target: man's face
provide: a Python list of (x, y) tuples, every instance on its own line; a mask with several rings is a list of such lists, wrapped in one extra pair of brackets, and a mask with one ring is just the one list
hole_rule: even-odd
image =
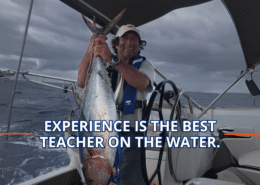
[(115, 47), (117, 48), (119, 57), (122, 57), (126, 59), (129, 59), (137, 55), (137, 54), (139, 50), (139, 39), (138, 35), (133, 32), (126, 32), (124, 35), (119, 38), (119, 44)]

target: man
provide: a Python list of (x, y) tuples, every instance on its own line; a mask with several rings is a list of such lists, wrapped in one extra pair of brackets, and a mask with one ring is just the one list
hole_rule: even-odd
[(89, 46), (84, 58), (79, 66), (78, 75), (78, 83), (79, 87), (83, 88), (85, 84), (85, 80), (91, 57), (92, 50), (94, 53), (94, 57), (101, 56), (105, 62), (109, 63), (113, 67), (116, 72), (115, 78), (116, 84), (120, 89), (117, 101), (116, 102), (119, 109), (119, 120), (130, 120), (132, 129), (131, 133), (121, 133), (121, 136), (127, 137), (131, 135), (131, 148), (123, 148), (121, 158), (119, 183), (124, 185), (133, 184), (137, 185), (140, 184), (144, 184), (141, 168), (140, 151), (137, 147), (134, 137), (137, 133), (134, 131), (135, 121), (138, 120), (138, 121), (142, 120), (142, 108), (145, 107), (147, 94), (153, 90), (152, 86), (154, 78), (154, 69), (151, 63), (139, 55), (140, 51), (147, 43), (141, 39), (139, 31), (135, 26), (129, 24), (121, 27), (118, 31), (115, 38), (112, 41), (112, 46), (117, 56), (112, 54), (106, 42), (107, 38), (100, 34), (93, 34), (90, 40)]

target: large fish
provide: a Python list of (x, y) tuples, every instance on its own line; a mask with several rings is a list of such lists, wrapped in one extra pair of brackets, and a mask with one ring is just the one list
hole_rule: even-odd
[[(93, 60), (91, 73), (86, 89), (84, 98), (82, 102), (82, 110), (85, 117), (86, 121), (93, 120), (106, 120), (108, 123), (110, 119), (114, 121), (118, 119), (117, 118), (116, 106), (113, 93), (108, 76), (108, 75), (101, 57), (95, 57)], [(104, 138), (103, 145), (106, 147), (104, 148), (84, 149), (81, 153), (82, 157), (84, 161), (85, 172), (87, 184), (96, 185), (105, 185), (109, 182), (109, 177), (111, 174), (114, 163), (116, 148), (112, 148), (108, 146), (108, 141), (109, 137), (118, 135), (115, 131), (111, 132), (105, 131), (107, 132), (88, 132), (82, 133), (86, 136), (101, 136)]]

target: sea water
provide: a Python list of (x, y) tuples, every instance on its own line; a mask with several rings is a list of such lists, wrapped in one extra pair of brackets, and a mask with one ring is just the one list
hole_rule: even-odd
[[(9, 136), (7, 143), (6, 140), (6, 136), (0, 136), (0, 185), (13, 184), (17, 184), (43, 174), (45, 174), (61, 167), (69, 165), (69, 156), (64, 148), (53, 149), (47, 148), (42, 148), (42, 143), (39, 138), (41, 136), (63, 136), (63, 133), (56, 132), (52, 133), (44, 133), (44, 120), (61, 120), (66, 117), (71, 109), (77, 106), (74, 100), (72, 93), (63, 93), (62, 90), (56, 89), (38, 84), (19, 80), (17, 86), (12, 110), (10, 132), (34, 133), (33, 135), (21, 136)], [(13, 90), (14, 81), (10, 80), (0, 80), (0, 132), (6, 132), (10, 108), (12, 90)], [(218, 107), (256, 107), (260, 106), (260, 102), (249, 94), (227, 93), (213, 106)], [(189, 96), (202, 106), (208, 106), (219, 94), (211, 93), (188, 92)], [(180, 100), (186, 105), (186, 100), (182, 99)]]
[[(56, 132), (52, 133), (44, 133), (44, 120), (61, 120), (66, 117), (70, 110), (77, 106), (71, 93), (64, 94), (61, 90), (52, 88), (30, 82), (18, 81), (13, 105), (11, 117), (10, 132), (23, 133), (33, 133), (33, 135), (21, 136), (9, 136), (8, 141), (6, 146), (6, 136), (0, 136), (0, 185), (11, 184), (16, 184), (30, 179), (67, 165), (69, 164), (69, 158), (67, 154), (66, 149), (62, 148), (54, 149), (42, 148), (42, 143), (39, 139), (39, 136), (63, 136), (63, 133)], [(1, 80), (0, 83), (0, 132), (6, 132), (9, 114), (11, 99), (11, 94), (13, 87), (14, 81)]]

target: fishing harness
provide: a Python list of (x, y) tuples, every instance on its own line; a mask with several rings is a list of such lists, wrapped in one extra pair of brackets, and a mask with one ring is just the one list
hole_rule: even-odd
[[(124, 114), (134, 114), (134, 112), (136, 101), (136, 88), (132, 87), (128, 83), (124, 89), (123, 100), (123, 108)], [(137, 55), (133, 60), (133, 67), (137, 69), (139, 69), (141, 64), (145, 58), (140, 56), (141, 55)]]

